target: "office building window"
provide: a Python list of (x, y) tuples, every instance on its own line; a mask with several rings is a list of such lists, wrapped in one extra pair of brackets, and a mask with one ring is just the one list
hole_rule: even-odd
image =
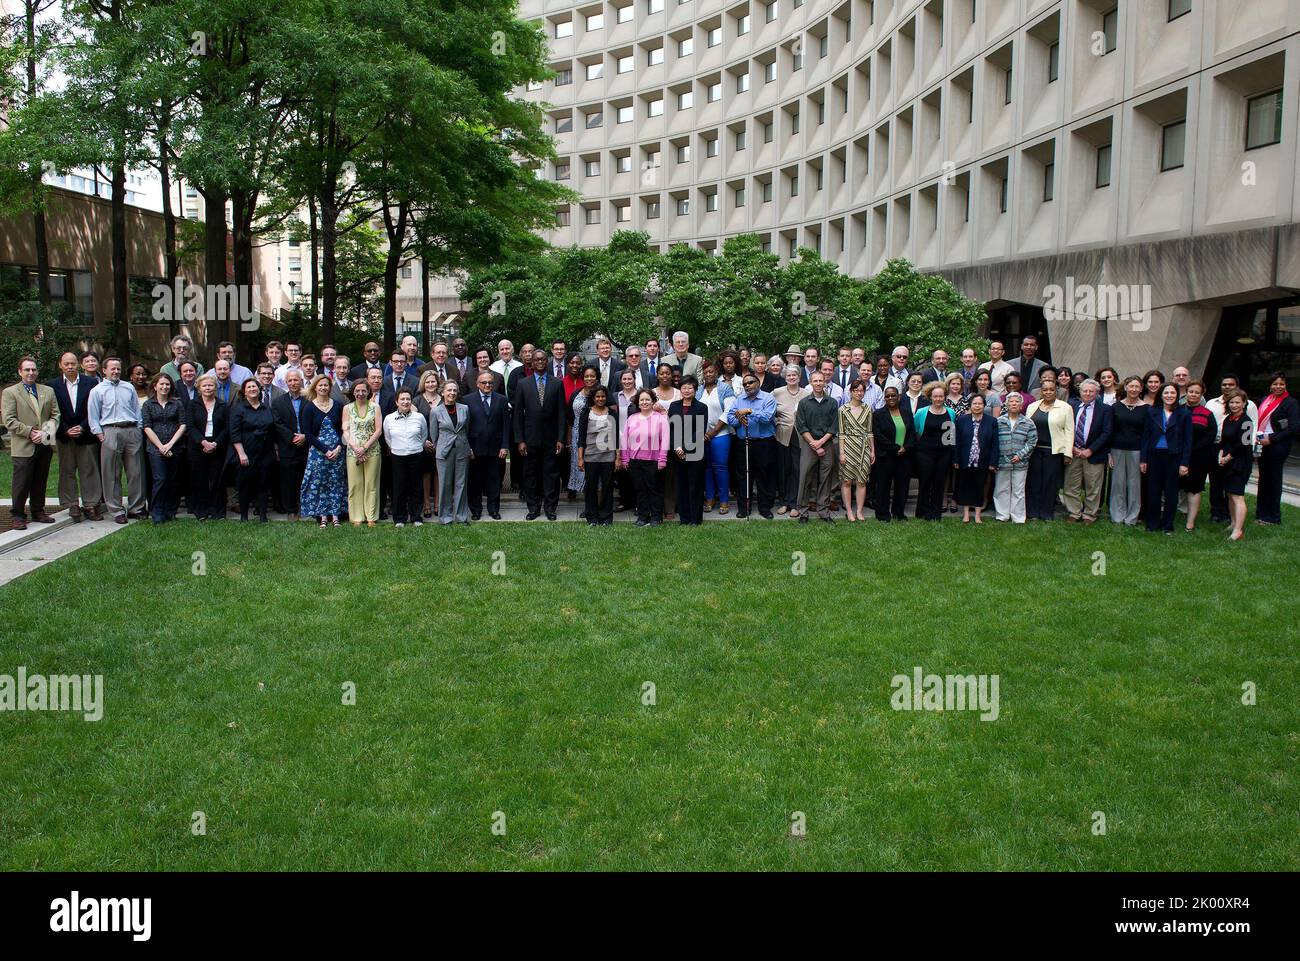
[(617, 8), (616, 22), (620, 24), (624, 23), (631, 22), (634, 16), (634, 8), (632, 4), (628, 4)]
[(561, 164), (557, 164), (555, 168), (555, 180), (566, 180), (570, 178), (570, 165), (566, 163)]
[(585, 28), (587, 32), (590, 32), (603, 29), (603, 13), (587, 15)]
[(763, 126), (764, 143), (772, 143), (774, 139), (774, 124), (771, 122), (766, 122)]
[(556, 71), (555, 86), (562, 86), (572, 84), (572, 69), (566, 68)]
[(1049, 45), (1048, 52), (1048, 84), (1059, 80), (1059, 61), (1060, 47), (1059, 42), (1055, 42)]
[(1103, 54), (1109, 54), (1117, 49), (1118, 11), (1117, 7), (1103, 14), (1102, 21), (1102, 31), (1104, 38)]
[(647, 14), (654, 14), (662, 12), (664, 8), (664, 4), (663, 0), (647, 0)]
[(1054, 198), (1054, 163), (1048, 162), (1044, 167), (1044, 179), (1043, 202), (1051, 202)]
[(720, 150), (719, 138), (715, 137), (710, 139), (705, 139), (706, 153), (706, 157), (711, 158), (718, 157)]
[(647, 219), (659, 219), (660, 215), (660, 203), (657, 201), (649, 201), (646, 205), (646, 215)]
[(680, 164), (689, 163), (691, 158), (691, 149), (689, 144), (680, 144), (677, 148), (677, 162)]
[(792, 175), (790, 179), (791, 183), (790, 196), (796, 198), (799, 194), (799, 178), (797, 174), (796, 175)]
[(1009, 178), (1004, 176), (1001, 180), (1000, 184), (999, 205), (1000, 212), (1004, 214), (1008, 212), (1009, 188)]
[(1185, 121), (1178, 121), (1162, 127), (1161, 159), (1161, 172), (1180, 168), (1184, 166), (1185, 156)]
[(1111, 183), (1112, 144), (1107, 144), (1097, 147), (1096, 170), (1095, 184), (1097, 188), (1109, 187)]
[(615, 205), (615, 221), (619, 223), (625, 223), (630, 222), (630, 205), (626, 204)]
[(1282, 137), (1283, 107), (1283, 93), (1281, 89), (1267, 94), (1250, 98), (1247, 102), (1246, 150), (1280, 143)]
[(772, 183), (770, 180), (762, 183), (761, 192), (761, 198), (763, 203), (769, 203), (772, 199)]
[(745, 188), (741, 187), (734, 190), (734, 206), (737, 208), (743, 208), (746, 204), (746, 192)]
[(584, 220), (587, 225), (593, 225), (600, 224), (601, 220), (599, 207), (588, 207), (584, 209)]
[(683, 58), (692, 55), (694, 47), (693, 37), (687, 37), (678, 41), (678, 57)]
[(678, 94), (678, 102), (677, 106), (679, 110), (685, 110), (693, 108), (693, 91), (685, 91)]
[(617, 58), (617, 73), (622, 74), (630, 72), (634, 69), (634, 57), (631, 55), (624, 55)]
[(718, 196), (716, 192), (705, 194), (706, 211), (710, 212), (714, 212), (718, 210)]
[(654, 100), (648, 101), (647, 106), (647, 116), (651, 118), (662, 116), (664, 112), (664, 105), (662, 97)]
[(622, 124), (630, 122), (634, 119), (634, 115), (633, 106), (621, 106), (617, 108), (617, 123)]
[(771, 2), (766, 5), (765, 10), (765, 22), (770, 23), (775, 21), (778, 15), (778, 2)]
[(764, 82), (769, 83), (774, 82), (776, 78), (776, 64), (774, 60), (764, 65)]
[[(598, 111), (585, 114), (585, 128), (590, 129), (600, 127), (603, 122), (603, 112)], [(623, 122), (622, 115), (622, 111), (626, 109), (630, 110), (630, 108), (620, 108), (619, 115), (620, 119), (619, 122)]]
[(745, 72), (736, 76), (736, 93), (743, 93), (749, 90), (750, 84), (749, 72)]
[(573, 20), (557, 21), (555, 27), (555, 38), (560, 39), (567, 38), (573, 36)]
[(655, 66), (663, 63), (665, 55), (662, 45), (660, 46), (647, 49), (647, 62), (649, 66)]
[(722, 40), (722, 31), (721, 27), (716, 27), (709, 30), (707, 34), (707, 46), (711, 48), (719, 45)]
[(1004, 103), (1008, 105), (1012, 103), (1013, 87), (1013, 72), (1010, 67), (1005, 71), (1004, 78)]
[(595, 177), (600, 175), (600, 160), (592, 160), (584, 161), (584, 171), (586, 178)]
[(798, 134), (800, 131), (800, 114), (797, 112), (791, 114), (791, 130), (792, 134)]
[(630, 173), (632, 169), (632, 159), (630, 154), (616, 157), (616, 173)]
[(743, 130), (735, 132), (735, 150), (740, 151), (747, 149), (747, 131)]
[(1172, 21), (1190, 12), (1192, 8), (1192, 0), (1169, 0), (1168, 7), (1168, 20)]
[(555, 133), (564, 133), (571, 132), (573, 127), (573, 121), (571, 116), (564, 116), (556, 119), (555, 124)]
[(570, 226), (570, 211), (566, 209), (556, 211), (556, 227), (566, 227)]
[(600, 78), (603, 70), (603, 63), (586, 64), (585, 71), (586, 80), (595, 80)]
[(689, 215), (690, 204), (689, 199), (682, 198), (676, 201), (676, 212), (678, 216), (685, 216)]

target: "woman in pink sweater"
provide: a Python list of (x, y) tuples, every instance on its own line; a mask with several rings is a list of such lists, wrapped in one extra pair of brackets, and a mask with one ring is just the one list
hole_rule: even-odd
[(666, 465), (670, 440), (668, 422), (665, 414), (654, 410), (655, 398), (651, 391), (643, 389), (632, 400), (636, 411), (625, 419), (621, 429), (620, 457), (633, 482), (637, 497), (637, 527), (656, 526), (662, 524), (664, 509), (663, 474)]

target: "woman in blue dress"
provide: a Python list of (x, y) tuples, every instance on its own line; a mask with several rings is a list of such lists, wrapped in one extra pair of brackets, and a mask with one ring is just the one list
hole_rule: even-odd
[(340, 516), (347, 512), (347, 491), (341, 421), (343, 404), (331, 398), (332, 385), (328, 377), (319, 374), (313, 381), (309, 390), (311, 403), (303, 406), (300, 421), (310, 447), (301, 488), (301, 514), (318, 518), (321, 529), (326, 527), (327, 521), (336, 527), (340, 526)]

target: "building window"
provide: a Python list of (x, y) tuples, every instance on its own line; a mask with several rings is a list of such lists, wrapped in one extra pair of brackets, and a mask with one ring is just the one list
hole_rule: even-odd
[(659, 65), (663, 63), (665, 56), (663, 46), (660, 46), (647, 49), (647, 62), (649, 66)]
[(1009, 178), (1005, 176), (1001, 178), (999, 200), (999, 207), (1000, 213), (1006, 214), (1008, 210), (1009, 190)]
[(634, 16), (634, 8), (632, 4), (628, 4), (617, 9), (616, 19), (617, 23), (624, 23), (631, 22)]
[(718, 209), (718, 197), (717, 192), (705, 194), (706, 211), (711, 212), (716, 212)]
[(686, 37), (678, 41), (678, 57), (681, 58), (687, 57), (693, 54), (693, 37)]
[(573, 33), (573, 24), (572, 20), (556, 21), (554, 34), (556, 39), (561, 39), (571, 37)]
[(737, 36), (743, 36), (749, 33), (750, 29), (750, 16), (746, 14), (737, 19)]
[(774, 60), (764, 65), (764, 82), (769, 83), (774, 82), (776, 78), (776, 64)]
[(1282, 136), (1283, 108), (1283, 94), (1281, 89), (1270, 93), (1248, 99), (1247, 108), (1246, 149), (1248, 150), (1280, 143)]
[(682, 164), (689, 163), (691, 158), (691, 149), (689, 144), (680, 144), (677, 148), (677, 163)]
[(1103, 55), (1113, 52), (1117, 49), (1118, 9), (1117, 7), (1103, 14), (1102, 19), (1102, 29), (1104, 40)]
[(557, 181), (562, 180), (566, 180), (570, 178), (570, 166), (567, 162), (563, 164), (557, 164), (555, 168), (555, 178)]
[(564, 133), (571, 132), (573, 127), (573, 121), (571, 116), (564, 116), (556, 119), (555, 128), (555, 133)]
[(651, 15), (662, 12), (664, 8), (664, 4), (663, 0), (647, 0), (647, 13)]
[(801, 70), (803, 65), (803, 56), (801, 52), (794, 52), (792, 59), (792, 70), (796, 72)]
[(823, 188), (824, 182), (824, 172), (823, 168), (819, 167), (816, 170), (816, 190), (820, 192)]
[(1044, 180), (1043, 203), (1054, 201), (1054, 163), (1050, 162), (1044, 165)]
[(824, 125), (825, 121), (825, 101), (818, 101), (818, 125)]
[(632, 169), (632, 159), (630, 154), (616, 157), (616, 173), (630, 173)]
[(1009, 66), (1004, 75), (1004, 103), (1008, 105), (1012, 103), (1013, 84), (1013, 71)]
[(603, 29), (603, 13), (597, 13), (586, 16), (586, 21), (585, 28), (587, 32), (591, 32)]
[(1059, 61), (1060, 47), (1059, 42), (1053, 42), (1048, 49), (1048, 84), (1053, 83), (1059, 79)]
[(646, 218), (651, 220), (660, 218), (660, 201), (649, 201), (646, 205)]
[(799, 196), (799, 178), (797, 174), (790, 176), (790, 182), (791, 186), (790, 191), (791, 198)]
[(706, 158), (714, 158), (719, 156), (719, 141), (717, 137), (705, 140), (706, 154)]
[(634, 69), (634, 57), (631, 55), (624, 55), (617, 58), (617, 73), (622, 74), (630, 72)]
[(634, 118), (634, 112), (632, 106), (621, 106), (617, 108), (617, 123), (622, 124), (631, 122)]
[(796, 112), (791, 115), (791, 130), (792, 134), (798, 134), (800, 130), (800, 114)]
[(1161, 162), (1160, 168), (1162, 172), (1180, 168), (1184, 166), (1185, 152), (1185, 121), (1178, 121), (1162, 127)]
[[(401, 268), (401, 275), (403, 279), (409, 279), (413, 276), (411, 266), (405, 266)], [(300, 261), (290, 261), (290, 272), (301, 272), (301, 265)]]
[(625, 204), (615, 205), (615, 221), (619, 223), (625, 223), (630, 222), (630, 205)]
[(735, 133), (735, 150), (740, 151), (747, 149), (747, 132), (744, 130), (740, 130)]
[(678, 110), (687, 110), (693, 107), (693, 91), (685, 91), (678, 94)]
[(562, 86), (572, 84), (572, 69), (566, 68), (556, 71), (555, 86)]
[(823, 34), (819, 39), (819, 59), (824, 58), (828, 55), (829, 41), (829, 34)]
[(736, 75), (736, 93), (743, 93), (749, 90), (750, 84), (750, 77), (748, 72)]
[(706, 96), (707, 101), (711, 103), (716, 102), (720, 100), (722, 87), (720, 82), (708, 84)]
[(1169, 0), (1168, 9), (1168, 20), (1172, 21), (1192, 11), (1192, 0)]
[(761, 188), (761, 198), (763, 203), (771, 202), (772, 198), (772, 182), (769, 180), (763, 182)]
[[(593, 112), (585, 114), (585, 128), (590, 129), (600, 127), (603, 122), (603, 112)], [(626, 109), (630, 110), (630, 108), (620, 108), (619, 117), (619, 122), (624, 122), (622, 118), (622, 111)]]
[(734, 207), (739, 208), (743, 208), (746, 204), (746, 192), (745, 188), (741, 187), (734, 190)]
[(770, 23), (775, 21), (778, 15), (778, 3), (774, 1), (766, 5), (765, 10), (765, 22)]
[(1096, 168), (1096, 177), (1095, 184), (1098, 189), (1111, 186), (1112, 144), (1106, 144), (1097, 147)]
[(584, 220), (587, 225), (595, 225), (600, 224), (601, 220), (599, 207), (586, 207), (584, 213)]
[(689, 215), (689, 199), (684, 198), (676, 200), (676, 212), (678, 216), (685, 216)]
[(556, 227), (566, 227), (570, 226), (570, 211), (567, 209), (563, 209), (556, 212)]
[(664, 105), (662, 97), (654, 100), (648, 101), (647, 106), (647, 116), (651, 118), (662, 116), (664, 112)]
[(587, 178), (600, 176), (600, 160), (592, 160), (584, 161), (584, 173)]
[(711, 48), (719, 45), (722, 40), (722, 31), (721, 27), (716, 27), (709, 30), (707, 34), (707, 46)]
[(603, 63), (586, 64), (585, 73), (586, 80), (595, 80), (600, 78), (603, 70)]

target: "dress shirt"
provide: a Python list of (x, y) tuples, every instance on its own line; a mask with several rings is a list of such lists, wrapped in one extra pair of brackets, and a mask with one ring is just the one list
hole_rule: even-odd
[(428, 427), (425, 418), (413, 409), (405, 414), (397, 410), (387, 415), (383, 421), (383, 435), (391, 454), (395, 456), (405, 456), (420, 453), (424, 450), (423, 444), (428, 437)]
[(254, 377), (253, 371), (239, 364), (231, 363), (230, 380), (238, 389), (245, 381)]
[(837, 366), (833, 372), (833, 383), (843, 391), (847, 392), (849, 386), (854, 379), (857, 369), (851, 366), (846, 368)]
[(79, 375), (70, 382), (65, 378), (63, 378), (64, 385), (69, 397), (69, 406), (71, 410), (75, 411), (77, 405), (78, 393)]
[(93, 389), (88, 400), (88, 420), (92, 434), (101, 434), (105, 425), (124, 423), (140, 426), (142, 418), (138, 395), (133, 385), (120, 379), (115, 383), (106, 379)]
[(829, 394), (824, 393), (821, 398), (811, 393), (800, 401), (796, 414), (795, 430), (802, 440), (804, 432), (810, 434), (815, 440), (829, 434), (833, 437), (838, 435), (839, 419), (839, 406)]
[(298, 365), (292, 365), (285, 363), (277, 368), (273, 378), (273, 385), (285, 390), (287, 390), (287, 384), (285, 378), (288, 372), (292, 370), (302, 374), (302, 368)]
[(875, 383), (874, 378), (865, 381), (863, 404), (870, 409), (874, 410), (884, 407), (884, 399), (883, 390)]
[[(733, 427), (740, 438), (764, 439), (775, 437), (776, 401), (772, 394), (760, 391), (753, 397), (744, 394), (736, 400), (736, 404), (727, 414), (728, 423)], [(736, 410), (750, 409), (749, 422), (748, 426), (741, 423), (736, 416)]]

